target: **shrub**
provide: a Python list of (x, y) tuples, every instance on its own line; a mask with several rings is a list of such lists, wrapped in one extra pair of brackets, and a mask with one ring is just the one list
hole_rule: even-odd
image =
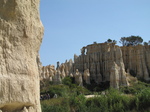
[(66, 77), (62, 80), (62, 84), (67, 85), (70, 87), (72, 86), (73, 82), (72, 78), (67, 76), (68, 77)]
[(120, 90), (121, 91), (126, 94), (136, 94), (137, 92), (137, 90), (133, 87), (121, 87)]
[(76, 96), (77, 95), (72, 95), (71, 97), (70, 95), (69, 102), (71, 109), (75, 111), (76, 112), (87, 112), (87, 108), (85, 104), (86, 103), (86, 99), (84, 95), (80, 95)]
[(42, 112), (70, 112), (70, 109), (68, 99), (62, 98), (58, 98), (56, 99), (46, 100), (41, 102), (41, 104)]
[(136, 99), (137, 109), (140, 110), (144, 110), (150, 108), (150, 88), (146, 88), (141, 91), (136, 95)]
[(68, 86), (62, 85), (50, 85), (48, 88), (47, 94), (48, 93), (51, 95), (49, 96), (54, 96), (54, 94), (57, 94), (59, 98), (60, 97), (64, 97), (68, 96), (69, 90)]

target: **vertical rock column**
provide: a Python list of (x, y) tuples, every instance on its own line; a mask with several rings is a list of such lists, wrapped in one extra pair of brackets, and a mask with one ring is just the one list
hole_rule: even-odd
[(40, 20), (39, 15), (39, 0), (23, 0), (25, 1), (17, 0), (0, 0), (0, 55), (0, 110), (10, 112), (20, 112), (22, 108), (27, 108), (29, 112), (41, 112), (40, 106), (39, 93), (40, 93), (39, 88), (39, 75), (37, 63), (36, 59), (38, 55), (38, 53), (42, 39), (43, 31), (43, 27)]
[(136, 76), (136, 77), (144, 79), (148, 81), (150, 80), (150, 58), (149, 60), (150, 52), (150, 46), (137, 45), (139, 46), (134, 46), (124, 47), (120, 48), (122, 49), (123, 56), (123, 60), (125, 65), (126, 70), (129, 70), (130, 74)]

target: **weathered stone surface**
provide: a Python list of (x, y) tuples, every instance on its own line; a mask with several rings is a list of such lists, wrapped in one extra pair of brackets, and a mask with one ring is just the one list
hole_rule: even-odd
[(23, 1), (17, 0), (0, 0), (0, 55), (0, 109), (4, 112), (20, 112), (23, 107), (29, 107), (33, 109), (28, 109), (29, 112), (39, 112), (41, 111), (40, 107), (39, 88), (39, 73), (37, 63), (37, 58), (39, 49), (42, 39), (43, 31), (43, 27), (40, 20), (39, 15), (39, 0), (27, 0)]
[(83, 78), (84, 78), (86, 84), (90, 84), (90, 76), (89, 69), (85, 69), (87, 70), (84, 70)]
[(125, 69), (130, 71), (129, 72), (129, 73), (138, 77), (139, 78), (145, 79), (145, 80), (149, 81), (150, 79), (150, 57), (149, 59), (150, 55), (150, 46), (147, 46), (140, 45), (136, 46), (122, 47), (121, 46), (123, 56), (123, 60), (125, 65)]
[[(93, 81), (98, 84), (100, 84), (103, 82), (109, 81), (111, 87), (118, 88), (121, 86), (129, 86), (129, 82), (134, 81), (135, 83), (137, 79), (131, 76), (132, 75), (136, 75), (138, 79), (139, 78), (142, 78), (148, 81), (150, 80), (150, 58), (149, 60), (150, 54), (150, 46), (141, 46), (143, 45), (124, 47), (120, 47), (113, 44), (106, 43), (102, 43), (100, 44), (94, 44), (86, 46), (81, 49), (81, 55), (77, 56), (78, 55), (74, 55), (74, 61), (73, 63), (71, 59), (69, 62), (67, 61), (59, 66), (57, 69), (60, 69), (61, 74), (64, 74), (60, 76), (63, 78), (66, 76), (71, 76), (75, 77), (76, 76), (71, 74), (75, 74), (77, 69), (82, 75), (84, 81), (88, 84)], [(89, 79), (87, 79), (87, 74), (90, 74)], [(89, 73), (86, 72), (87, 68), (89, 71)]]
[(81, 55), (77, 56), (78, 55), (74, 55), (74, 64), (71, 59), (68, 63), (66, 60), (66, 62), (62, 64), (58, 67), (56, 68), (60, 70), (62, 79), (67, 76), (70, 76), (67, 74), (74, 74), (73, 77), (75, 77), (76, 83), (80, 85), (82, 85), (82, 77), (86, 84), (90, 84), (92, 80), (93, 81), (98, 84), (102, 83), (100, 82), (105, 82), (107, 81), (114, 82), (110, 79), (114, 80), (113, 78), (109, 78), (116, 75), (110, 75), (117, 73), (117, 71), (116, 71), (112, 73), (112, 66), (116, 63), (119, 69), (118, 72), (118, 77), (120, 78), (116, 81), (119, 81), (117, 86), (117, 82), (112, 83), (112, 84), (116, 84), (111, 86), (116, 87), (118, 87), (124, 85), (124, 86), (128, 86), (128, 83), (126, 79), (126, 74), (122, 57), (122, 52), (119, 46), (113, 45), (115, 44), (109, 44), (105, 43), (103, 44), (94, 44), (86, 46), (81, 49)]
[(83, 85), (82, 75), (78, 70), (77, 68), (76, 71), (74, 75), (76, 84), (80, 86), (84, 86)]
[[(118, 86), (125, 85), (123, 86), (127, 86), (126, 73), (124, 67), (123, 59), (122, 56), (122, 52), (119, 46), (112, 44), (102, 43), (104, 44), (95, 44), (89, 45), (85, 47), (82, 48), (82, 55), (81, 54), (78, 58), (77, 55), (74, 64), (74, 69), (79, 69), (80, 72), (84, 72), (85, 69), (89, 69), (90, 73), (90, 79), (94, 81), (98, 84), (102, 82), (109, 81), (111, 82), (112, 78), (110, 78), (112, 73), (112, 66), (113, 66), (115, 62), (119, 67), (118, 76), (116, 73), (118, 72), (116, 71), (112, 74), (116, 74), (119, 78), (120, 79), (116, 80), (122, 83), (118, 83)], [(117, 86), (116, 83), (118, 82), (114, 82), (112, 86)], [(86, 53), (84, 52), (83, 51), (87, 51)]]
[(127, 81), (127, 76), (125, 75), (127, 75), (124, 70), (123, 71), (121, 67), (123, 66), (119, 66), (114, 62), (111, 69), (110, 78), (110, 87), (117, 88), (117, 89), (121, 86), (129, 86), (128, 79)]
[(61, 84), (61, 79), (60, 74), (61, 74), (59, 70), (56, 70), (55, 74), (53, 78), (53, 83), (56, 84)]

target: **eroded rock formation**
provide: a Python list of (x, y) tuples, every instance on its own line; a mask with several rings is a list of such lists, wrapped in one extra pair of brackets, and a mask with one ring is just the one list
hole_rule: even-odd
[(38, 58), (38, 53), (39, 49), (42, 39), (43, 31), (43, 27), (40, 20), (39, 15), (39, 0), (27, 0), (23, 1), (17, 0), (0, 0), (0, 55), (0, 109), (4, 112), (41, 112), (40, 106), (39, 87), (39, 73), (37, 64)]
[(84, 79), (86, 84), (90, 84), (90, 76), (89, 69), (85, 69), (87, 70), (84, 70), (83, 79)]
[[(89, 69), (90, 73), (90, 80), (92, 80), (96, 82), (98, 84), (102, 82), (110, 81), (111, 86), (114, 87), (118, 88), (118, 87), (123, 85), (126, 86), (127, 86), (126, 72), (125, 72), (123, 60), (122, 56), (122, 52), (119, 46), (112, 44), (102, 43), (104, 44), (95, 44), (89, 45), (85, 47), (83, 47), (81, 51), (82, 55), (78, 56), (80, 57), (74, 56), (76, 57), (74, 61), (74, 65), (73, 67), (74, 69), (78, 69), (80, 72), (84, 72), (84, 70)], [(116, 75), (118, 78), (114, 80), (112, 77), (114, 77)], [(114, 67), (115, 71), (113, 72), (112, 73), (112, 68)], [(118, 66), (119, 67), (114, 66), (114, 63)], [(119, 81), (117, 82), (111, 83), (114, 81)]]
[[(71, 59), (68, 63), (66, 60), (66, 62), (58, 66), (57, 69), (59, 69), (62, 75), (60, 76), (63, 78), (66, 76), (71, 76), (75, 77), (76, 81), (77, 84), (82, 85), (83, 81), (83, 79), (86, 84), (91, 84), (91, 81), (96, 83), (99, 84), (103, 82), (109, 82), (114, 85), (111, 86), (114, 87), (119, 88), (119, 86), (128, 86), (128, 83), (125, 70), (122, 56), (122, 52), (120, 47), (113, 44), (109, 44), (106, 43), (102, 44), (94, 44), (86, 46), (81, 49), (81, 54), (80, 56), (74, 55), (74, 64)], [(117, 78), (119, 79), (114, 79), (115, 76), (119, 77)], [(114, 66), (114, 70), (112, 73), (112, 69)], [(75, 76), (79, 76), (82, 75), (82, 77), (77, 77)], [(114, 82), (114, 81), (118, 81), (119, 82)], [(115, 67), (114, 65), (115, 62)], [(79, 74), (81, 75), (76, 75)], [(116, 66), (117, 64), (117, 68)]]
[[(104, 43), (98, 44), (94, 43), (96, 44), (89, 45), (81, 49), (81, 55), (77, 56), (78, 55), (74, 55), (74, 62), (72, 62), (72, 60), (66, 62), (60, 65), (57, 65), (57, 69), (59, 69), (61, 73), (60, 72), (62, 80), (65, 76), (70, 76), (75, 78), (77, 83), (82, 85), (84, 81), (86, 84), (90, 84), (94, 81), (95, 83), (100, 84), (104, 82), (110, 82), (110, 86), (115, 88), (119, 88), (121, 86), (130, 86), (129, 82), (133, 82), (132, 81), (136, 82), (138, 77), (139, 78), (144, 79), (149, 82), (150, 78), (150, 58), (149, 60), (150, 54), (150, 46), (143, 46), (143, 45), (123, 47), (116, 46), (115, 44)], [(75, 77), (77, 73), (83, 74), (82, 75), (82, 79), (83, 80), (82, 84), (80, 79), (80, 84), (77, 80), (77, 77)], [(136, 76), (137, 77), (132, 77), (132, 76)]]
[(76, 84), (80, 86), (84, 85), (83, 84), (82, 74), (77, 70), (79, 69), (76, 69), (76, 71), (74, 75)]
[(150, 79), (150, 46), (146, 45), (148, 46), (139, 45), (137, 46), (121, 47), (123, 56), (124, 63), (125, 65), (125, 69), (128, 70), (129, 70), (130, 74), (131, 74), (139, 78), (145, 79), (145, 80), (149, 81)]

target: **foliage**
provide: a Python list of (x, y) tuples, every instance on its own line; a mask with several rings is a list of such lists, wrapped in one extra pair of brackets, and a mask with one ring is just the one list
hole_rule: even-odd
[(68, 100), (65, 98), (56, 98), (58, 99), (54, 99), (42, 101), (41, 102), (42, 106), (41, 104), (42, 112), (70, 112), (70, 109)]
[(133, 101), (132, 98), (129, 97), (123, 94), (122, 94), (117, 90), (113, 89), (109, 89), (107, 92), (107, 95), (102, 96), (98, 97), (95, 97), (87, 99), (87, 100), (86, 104), (88, 108), (89, 106), (91, 110), (92, 107), (92, 110), (95, 108), (101, 112), (101, 111), (104, 112), (123, 112), (130, 111), (130, 105), (131, 105)]
[(143, 39), (139, 36), (130, 36), (128, 37), (121, 37), (120, 41), (119, 42), (124, 46), (131, 46), (129, 45), (134, 46), (141, 44), (143, 41)]
[(148, 42), (146, 42), (142, 43), (146, 46), (148, 45)]
[(138, 93), (143, 90), (143, 89), (148, 87), (149, 88), (150, 88), (150, 84), (143, 82), (139, 81), (136, 83), (132, 83), (133, 86), (125, 87), (120, 87), (120, 91), (126, 94), (130, 94), (134, 95)]
[(150, 108), (150, 88), (146, 88), (144, 89), (137, 94), (136, 97), (137, 110), (145, 110)]
[(103, 82), (102, 82), (99, 84), (95, 83), (95, 81), (91, 81), (91, 84), (84, 84), (85, 89), (86, 88), (90, 91), (95, 92), (99, 92), (105, 90), (109, 88), (110, 82), (109, 81)]
[(146, 46), (149, 45), (150, 45), (150, 40), (147, 42), (142, 43)]
[(76, 92), (78, 96), (79, 95), (81, 94), (88, 95), (92, 93), (87, 89), (85, 87), (77, 86), (77, 87), (72, 89), (72, 91)]
[(143, 82), (139, 81), (137, 82), (133, 82), (131, 87), (121, 87), (119, 90), (111, 88), (105, 90), (104, 94), (99, 95), (100, 92), (97, 92), (100, 86), (101, 85), (97, 85), (97, 87), (89, 87), (95, 89), (96, 89), (95, 94), (99, 94), (91, 98), (86, 98), (84, 95), (94, 93), (92, 92), (91, 92), (87, 89), (83, 87), (73, 84), (73, 80), (69, 77), (65, 77), (63, 81), (63, 85), (50, 85), (44, 89), (46, 90), (41, 92), (44, 94), (45, 93), (43, 92), (48, 93), (51, 95), (56, 94), (60, 97), (56, 98), (52, 98), (48, 100), (45, 100), (41, 101), (41, 105), (42, 109), (43, 112), (132, 112), (130, 111), (148, 112), (150, 108), (150, 84)]
[(51, 95), (49, 96), (54, 96), (56, 93), (58, 97), (66, 97), (68, 95), (69, 91), (69, 87), (64, 85), (49, 85), (46, 89), (41, 92), (41, 94), (49, 93)]
[[(77, 112), (125, 112), (138, 111), (145, 112), (143, 111), (148, 111), (150, 106), (150, 89), (149, 84), (143, 83), (141, 83), (141, 82), (134, 86), (140, 86), (140, 89), (135, 92), (132, 92), (136, 95), (129, 94), (125, 94), (118, 90), (114, 89), (111, 88), (105, 91), (107, 95), (103, 95), (90, 98), (85, 98), (84, 94), (76, 94), (76, 92), (72, 92), (69, 97), (65, 98), (61, 97), (59, 98), (42, 101), (41, 100), (42, 110), (44, 112), (68, 112), (72, 111)], [(133, 88), (131, 90), (137, 88), (137, 87)], [(146, 87), (144, 88), (142, 90), (142, 87)]]
[(117, 41), (115, 40), (109, 39), (104, 43), (115, 43), (116, 45)]
[(129, 106), (131, 101), (130, 102), (131, 98), (125, 95), (119, 91), (114, 89), (110, 89), (109, 92), (108, 97), (107, 95), (107, 100), (109, 101), (107, 101), (111, 112), (122, 112), (129, 111), (130, 110)]
[(96, 40), (95, 42), (94, 40), (93, 44), (97, 44)]
[(86, 103), (86, 99), (84, 95), (80, 95), (76, 96), (77, 95), (72, 95), (71, 97), (70, 95), (69, 101), (71, 109), (75, 111), (76, 112), (86, 112), (87, 108), (85, 104)]
[(62, 84), (67, 85), (70, 87), (74, 86), (73, 85), (73, 79), (70, 79), (72, 78), (68, 76), (66, 77), (62, 80)]

